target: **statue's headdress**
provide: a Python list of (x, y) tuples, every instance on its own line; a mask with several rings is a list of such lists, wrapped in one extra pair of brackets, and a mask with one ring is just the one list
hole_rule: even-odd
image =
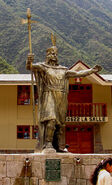
[(51, 39), (53, 46), (56, 46), (56, 36), (52, 34), (54, 33), (51, 33), (51, 34)]
[(51, 33), (51, 39), (53, 47), (52, 45), (52, 47), (47, 49), (47, 52), (49, 52), (53, 50), (57, 53), (56, 41), (56, 37), (57, 36), (53, 35), (53, 33)]

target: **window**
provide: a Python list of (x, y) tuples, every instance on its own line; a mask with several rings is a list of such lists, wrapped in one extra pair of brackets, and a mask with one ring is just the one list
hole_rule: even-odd
[(80, 131), (83, 132), (85, 131), (85, 128), (80, 128)]
[(79, 130), (77, 129), (79, 128), (75, 127), (73, 128), (74, 132), (77, 132)]
[(69, 85), (69, 90), (72, 90), (72, 85)]
[(74, 90), (78, 90), (79, 85), (78, 87), (78, 85), (73, 85), (72, 88)]
[(86, 86), (87, 91), (88, 90), (91, 90), (92, 86), (91, 88), (91, 85), (90, 85)]
[(27, 86), (23, 85), (19, 85), (17, 91), (17, 104), (20, 105), (30, 104), (30, 86), (26, 85)]
[(80, 90), (84, 90), (84, 86), (80, 86)]
[(36, 127), (32, 126), (32, 139), (37, 139), (38, 137), (38, 126), (34, 126)]
[(70, 127), (66, 127), (66, 131), (70, 132), (69, 131), (72, 129)]
[(92, 128), (88, 127), (90, 128), (87, 128), (87, 131), (90, 132), (92, 131)]
[(17, 139), (30, 139), (30, 126), (17, 126)]

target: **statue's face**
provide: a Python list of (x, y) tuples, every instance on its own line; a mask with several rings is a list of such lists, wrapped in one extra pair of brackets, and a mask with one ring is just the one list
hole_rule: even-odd
[(49, 51), (47, 51), (47, 63), (50, 65), (56, 65), (57, 63), (57, 51), (53, 49)]

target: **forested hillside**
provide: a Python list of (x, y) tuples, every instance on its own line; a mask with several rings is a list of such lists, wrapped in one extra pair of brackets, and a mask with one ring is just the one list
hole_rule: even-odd
[(104, 68), (103, 72), (112, 73), (112, 1), (110, 0), (45, 0), (0, 0), (0, 40), (1, 38), (0, 47), (0, 56), (5, 59), (8, 63), (12, 65), (21, 73), (26, 73), (25, 68), (25, 62), (27, 55), (29, 51), (28, 46), (28, 36), (27, 25), (21, 25), (20, 18), (26, 18), (26, 12), (27, 8), (31, 8), (32, 15), (32, 19), (39, 22), (36, 24), (32, 24), (32, 42), (33, 52), (35, 55), (35, 61), (41, 61), (45, 60), (46, 49), (51, 46), (50, 34), (52, 32), (56, 33), (57, 40), (57, 44), (59, 56), (59, 60), (60, 64), (65, 65), (69, 67), (78, 60), (82, 60), (90, 66), (97, 64), (100, 64)]
[(1, 56), (0, 59), (0, 74), (9, 74), (18, 73), (18, 71), (14, 69), (14, 67), (6, 62)]

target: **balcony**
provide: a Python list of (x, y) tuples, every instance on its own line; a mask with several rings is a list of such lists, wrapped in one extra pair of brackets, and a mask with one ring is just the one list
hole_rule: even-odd
[(68, 106), (68, 108), (66, 120), (68, 122), (106, 122), (108, 121), (107, 114), (107, 105), (104, 103), (69, 103)]

